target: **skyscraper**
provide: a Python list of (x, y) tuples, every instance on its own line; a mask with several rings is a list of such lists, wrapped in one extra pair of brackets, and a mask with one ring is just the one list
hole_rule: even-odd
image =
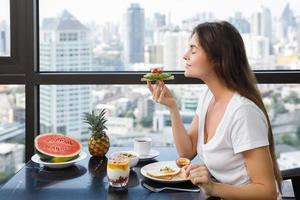
[[(59, 18), (48, 18), (43, 21), (40, 38), (40, 63), (42, 71), (86, 71), (91, 69), (92, 64), (90, 33), (88, 29), (82, 24), (71, 14), (65, 10)], [(40, 112), (41, 132), (49, 132), (49, 131), (65, 133), (83, 141), (88, 138), (84, 134), (89, 133), (86, 125), (82, 123), (82, 113), (91, 111), (91, 88), (87, 85), (42, 85), (40, 92)]]
[(165, 14), (155, 13), (154, 14), (154, 27), (157, 28), (163, 27), (166, 26), (166, 16)]
[(134, 3), (133, 2), (127, 10), (127, 11), (125, 15), (125, 28), (124, 49), (124, 60), (125, 68), (126, 70), (126, 65), (136, 63), (143, 63), (144, 61), (144, 34), (145, 29), (144, 10), (145, 9), (141, 8), (139, 4)]
[(283, 11), (280, 18), (280, 31), (279, 29), (280, 34), (279, 34), (281, 38), (287, 39), (288, 35), (288, 29), (291, 27), (295, 27), (296, 23), (294, 14), (293, 10), (290, 9), (290, 6), (288, 2), (287, 4), (283, 10)]
[(176, 31), (172, 32), (167, 32), (165, 35), (164, 49), (163, 53), (164, 59), (164, 65), (165, 65), (167, 69), (174, 70), (183, 70), (185, 65), (184, 58), (183, 60), (183, 55), (188, 45), (188, 41), (190, 36), (190, 32), (184, 31)]
[(253, 70), (260, 69), (269, 69), (272, 67), (270, 63), (270, 41), (267, 37), (258, 35), (246, 34), (242, 34), (243, 42), (244, 40), (245, 47), (250, 64)]
[(252, 14), (251, 31), (251, 32), (255, 37), (257, 36), (261, 36), (266, 38), (262, 39), (257, 40), (259, 41), (265, 41), (262, 43), (266, 44), (266, 42), (270, 45), (266, 47), (269, 55), (271, 53), (272, 29), (272, 20), (271, 13), (270, 9), (263, 7), (260, 8), (260, 9)]
[(231, 23), (238, 29), (240, 33), (249, 33), (250, 31), (250, 23), (243, 17), (241, 12), (236, 12), (234, 15), (234, 17), (232, 17), (229, 19), (230, 23)]
[(271, 41), (272, 33), (272, 20), (271, 13), (270, 9), (263, 7), (260, 8), (260, 9), (256, 11), (252, 14), (251, 31), (252, 34), (266, 37), (270, 39)]
[(160, 44), (151, 44), (153, 45), (148, 45), (146, 46), (147, 58), (145, 55), (145, 59), (146, 63), (153, 64), (163, 64), (163, 51), (164, 46)]

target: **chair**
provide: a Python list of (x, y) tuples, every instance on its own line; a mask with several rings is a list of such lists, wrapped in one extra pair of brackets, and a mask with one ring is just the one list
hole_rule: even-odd
[(283, 180), (291, 180), (293, 189), (295, 196), (294, 198), (287, 197), (283, 197), (283, 200), (292, 199), (300, 199), (300, 167), (298, 168), (290, 169), (286, 170), (282, 170), (281, 172)]

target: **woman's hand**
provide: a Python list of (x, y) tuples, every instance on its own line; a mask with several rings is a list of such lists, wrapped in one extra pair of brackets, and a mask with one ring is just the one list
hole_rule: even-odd
[(194, 185), (196, 185), (201, 188), (204, 193), (209, 196), (212, 195), (214, 183), (211, 179), (210, 176), (209, 172), (207, 168), (204, 164), (190, 164), (192, 165), (185, 166), (184, 169), (185, 170), (188, 177)]
[(152, 93), (153, 99), (156, 102), (167, 106), (170, 108), (176, 106), (176, 102), (174, 98), (173, 97), (172, 93), (170, 91), (166, 86), (163, 81), (159, 80), (157, 80), (155, 86), (153, 86), (151, 85), (151, 81), (147, 81), (147, 84), (150, 91)]

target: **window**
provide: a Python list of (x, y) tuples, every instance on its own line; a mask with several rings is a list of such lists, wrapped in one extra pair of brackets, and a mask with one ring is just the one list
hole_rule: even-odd
[[(210, 3), (192, 0), (182, 2), (178, 1), (171, 4), (164, 2), (148, 2), (141, 0), (134, 2), (113, 0), (103, 6), (102, 2), (94, 0), (88, 4), (84, 4), (80, 1), (75, 2), (68, 0), (63, 2), (59, 1), (46, 0), (40, 2), (40, 20), (42, 24), (40, 31), (41, 36), (48, 32), (54, 39), (50, 42), (45, 37), (40, 37), (40, 51), (48, 50), (54, 53), (58, 51), (57, 47), (63, 45), (63, 49), (67, 50), (75, 45), (80, 54), (63, 54), (64, 60), (55, 61), (55, 54), (50, 59), (42, 53), (40, 58), (42, 62), (40, 68), (43, 71), (141, 71), (156, 67), (163, 67), (167, 70), (184, 70), (185, 65), (182, 56), (187, 47), (191, 31), (196, 24), (207, 21), (224, 20), (230, 21), (240, 32), (243, 38), (249, 61), (253, 69), (261, 70), (280, 69), (299, 69), (300, 57), (300, 32), (298, 19), (300, 3), (295, 0), (284, 2), (279, 1), (275, 4), (269, 1), (261, 3), (245, 2), (241, 6), (219, 7), (220, 0)], [(78, 62), (85, 59), (85, 63), (78, 63), (79, 67), (75, 68), (67, 64), (75, 57), (78, 57)], [(64, 67), (56, 67), (62, 63)], [(49, 9), (50, 4), (52, 9)]]
[(0, 149), (0, 186), (3, 184), (12, 176), (24, 165), (25, 159), (25, 96), (24, 89), (25, 89), (23, 85), (0, 85)]
[[(90, 106), (89, 98), (83, 100), (79, 96), (92, 96), (94, 102), (103, 101), (101, 94), (93, 95), (98, 90), (106, 89), (116, 92), (118, 98), (122, 99), (121, 90), (114, 87), (124, 88), (129, 91), (139, 88), (147, 94), (147, 89), (143, 86), (139, 86), (142, 70), (148, 70), (152, 67), (165, 66), (165, 70), (172, 70), (176, 77), (176, 81), (172, 82), (174, 91), (186, 84), (186, 89), (200, 82), (191, 79), (185, 79), (182, 71), (181, 56), (187, 42), (192, 27), (201, 22), (213, 19), (227, 19), (235, 25), (242, 34), (246, 45), (247, 53), (253, 69), (265, 69), (269, 71), (254, 71), (260, 83), (265, 83), (264, 88), (273, 87), (275, 92), (276, 86), (299, 87), (300, 74), (299, 67), (299, 5), (300, 1), (295, 0), (270, 2), (271, 1), (256, 1), (237, 6), (234, 2), (228, 3), (229, 7), (220, 7), (220, 1), (203, 1), (188, 0), (183, 2), (175, 1), (171, 4), (167, 1), (154, 2), (138, 0), (136, 4), (131, 4), (127, 1), (120, 1), (112, 0), (110, 4), (103, 5), (102, 1), (91, 0), (87, 5), (79, 1), (63, 0), (48, 0), (39, 1), (39, 7), (35, 6), (37, 2), (33, 0), (23, 1), (0, 0), (0, 19), (10, 15), (10, 20), (6, 20), (13, 32), (11, 40), (11, 58), (4, 58), (0, 56), (0, 84), (22, 84), (26, 90), (26, 154), (26, 162), (34, 153), (34, 137), (39, 134), (54, 130), (67, 133), (77, 130), (78, 134), (83, 140), (89, 136), (88, 132), (76, 127), (68, 130), (68, 126), (81, 123), (81, 118), (74, 115), (85, 110), (89, 110), (96, 107), (93, 102)], [(170, 125), (166, 112), (161, 108), (160, 118), (162, 122), (153, 125), (153, 119), (143, 119), (143, 127), (148, 127), (149, 135), (152, 130), (168, 130), (160, 128)], [(288, 149), (295, 152), (298, 144), (285, 136), (276, 138), (278, 144), (289, 145)], [(49, 94), (58, 89), (69, 88), (76, 85), (80, 90), (71, 91), (78, 94), (62, 91), (54, 95), (57, 104), (52, 104), (53, 100), (49, 101)], [(190, 110), (195, 109), (195, 99), (186, 98), (182, 104), (178, 98), (182, 109)], [(272, 25), (272, 39), (265, 36), (267, 27), (259, 24)], [(57, 124), (53, 125), (51, 119), (53, 108), (57, 108)], [(65, 118), (65, 106), (70, 114), (70, 125)], [(275, 103), (276, 110), (282, 112), (289, 108), (283, 108)], [(274, 134), (288, 128), (279, 127), (276, 131), (273, 126)], [(272, 23), (265, 22), (269, 19), (268, 8), (271, 12)], [(288, 155), (281, 157), (278, 153), (278, 158), (284, 160), (289, 159)], [(5, 14), (5, 10), (9, 10), (8, 2), (10, 2), (11, 13)], [(187, 122), (192, 118), (188, 114), (183, 120)], [(134, 130), (138, 130), (139, 123), (134, 123)], [(144, 35), (139, 31), (144, 24)], [(135, 35), (136, 41), (132, 41), (131, 33)], [(92, 73), (82, 73), (82, 71), (95, 71)], [(39, 43), (39, 56), (36, 51)], [(144, 12), (144, 21), (140, 19)], [(91, 89), (78, 86), (89, 86)], [(113, 145), (124, 145), (117, 142)], [(153, 108), (149, 103), (149, 111)], [(144, 44), (143, 48), (137, 43)], [(251, 26), (252, 22), (258, 26)], [(77, 104), (82, 106), (72, 107)], [(125, 32), (126, 22), (128, 26)], [(295, 126), (289, 129), (295, 130)], [(40, 15), (40, 19), (35, 18)], [(73, 73), (63, 73), (69, 71)], [(279, 99), (284, 96), (279, 95)], [(48, 71), (53, 73), (44, 73)]]
[[(42, 85), (40, 88), (40, 120), (41, 134), (50, 131), (59, 132), (64, 130), (64, 133), (73, 136), (87, 145), (86, 142), (88, 138), (87, 132), (89, 132), (87, 125), (83, 123), (83, 113), (93, 110), (98, 111), (102, 109), (107, 109), (107, 120), (108, 134), (111, 140), (111, 145), (116, 146), (132, 146), (133, 138), (146, 135), (153, 138), (153, 146), (174, 146), (172, 136), (169, 111), (163, 106), (154, 103), (146, 86), (124, 85)], [(170, 86), (176, 95), (183, 98), (178, 100), (186, 128), (191, 121), (198, 102), (198, 98), (197, 94), (201, 91), (201, 85), (195, 85), (191, 86), (185, 85), (174, 85)], [(160, 140), (163, 136), (164, 140)], [(72, 91), (79, 91), (75, 93)], [(60, 95), (61, 93), (65, 96)]]
[(9, 0), (0, 0), (0, 57), (5, 56), (9, 56), (10, 54), (10, 11)]
[[(141, 86), (129, 85), (41, 85), (40, 103), (41, 132), (52, 131), (56, 132), (65, 129), (63, 133), (71, 135), (82, 141), (86, 141), (88, 130), (82, 119), (84, 112), (97, 111), (103, 109), (107, 109), (107, 132), (111, 139), (112, 146), (131, 146), (133, 138), (146, 135), (152, 138), (154, 146), (173, 146), (174, 144), (172, 137), (171, 123), (169, 111), (165, 106), (157, 104), (152, 100), (150, 93), (145, 85)], [(297, 120), (300, 118), (300, 87), (295, 84), (282, 85), (260, 84), (259, 88), (268, 112), (272, 126), (276, 145), (277, 154), (283, 169), (294, 167), (296, 165), (300, 167), (300, 161), (295, 164), (286, 160), (291, 151), (300, 152), (300, 126)], [(193, 118), (198, 104), (198, 96), (203, 90), (203, 85), (169, 85), (173, 93), (177, 100), (184, 125), (188, 129)], [(60, 96), (61, 92), (66, 96)], [(76, 90), (81, 92), (74, 93)]]

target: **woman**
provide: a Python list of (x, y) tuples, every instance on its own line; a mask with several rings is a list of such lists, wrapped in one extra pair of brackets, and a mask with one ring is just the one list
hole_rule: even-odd
[(206, 84), (207, 89), (201, 94), (196, 112), (188, 131), (184, 127), (175, 100), (163, 81), (157, 81), (154, 87), (148, 80), (147, 85), (152, 94), (155, 101), (168, 107), (171, 115), (173, 136), (179, 156), (193, 159), (198, 153), (205, 164), (193, 164), (185, 168), (186, 172), (193, 184), (198, 185), (207, 195), (220, 197), (224, 199), (238, 199), (247, 200), (264, 199), (268, 200), (280, 198), (281, 186), (281, 177), (274, 151), (274, 142), (270, 122), (260, 94), (256, 86), (256, 80), (251, 70), (247, 59), (243, 41), (237, 30), (229, 22), (200, 23), (193, 31), (189, 47), (184, 56), (186, 63), (185, 76), (200, 79)]

